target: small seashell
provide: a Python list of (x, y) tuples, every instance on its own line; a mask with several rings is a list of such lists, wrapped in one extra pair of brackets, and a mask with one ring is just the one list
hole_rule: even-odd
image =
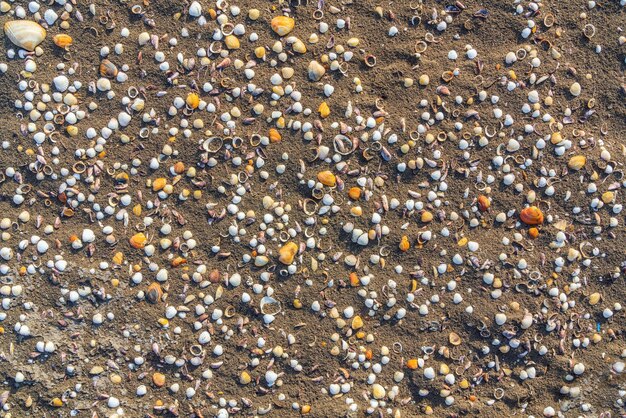
[(317, 178), (319, 182), (326, 186), (330, 187), (334, 187), (336, 184), (336, 176), (331, 172), (327, 170), (328, 171), (325, 171), (319, 172)]
[(53, 41), (55, 45), (61, 48), (65, 48), (71, 45), (72, 45), (73, 41), (72, 37), (68, 35), (64, 34), (58, 34), (53, 37)]
[(281, 134), (279, 133), (277, 129), (273, 128), (272, 127), (269, 131), (269, 138), (271, 143), (273, 143), (280, 142), (282, 138)]
[(364, 323), (362, 319), (359, 315), (358, 315), (354, 317), (351, 323), (351, 327), (354, 331), (363, 327)]
[(130, 245), (135, 249), (139, 249), (144, 248), (145, 244), (146, 244), (147, 240), (146, 236), (142, 233), (141, 232), (132, 236), (129, 240)]
[(279, 261), (284, 264), (288, 265), (292, 263), (298, 250), (298, 245), (293, 242), (289, 242), (282, 246), (279, 250)]
[(570, 92), (574, 97), (578, 97), (581, 93), (581, 86), (578, 82), (574, 82), (570, 87)]
[(596, 292), (594, 293), (593, 293), (589, 296), (589, 300), (588, 301), (590, 305), (595, 305), (600, 301), (601, 297), (600, 293)]
[(403, 252), (407, 252), (410, 247), (410, 243), (407, 236), (406, 235), (401, 238), (401, 241), (399, 245), (399, 249)]
[(224, 38), (224, 43), (229, 50), (235, 50), (240, 48), (240, 42), (238, 38), (234, 35), (229, 35)]
[(478, 198), (478, 205), (479, 209), (483, 212), (487, 211), (490, 207), (491, 203), (487, 196), (481, 195)]
[(330, 114), (330, 109), (327, 103), (326, 102), (322, 102), (319, 107), (318, 110), (319, 113), (321, 118), (327, 118)]
[(272, 30), (280, 36), (284, 36), (290, 33), (294, 29), (295, 25), (295, 21), (293, 18), (285, 16), (275, 16), (271, 21), (271, 26)]
[(312, 61), (311, 61), (308, 67), (308, 75), (310, 80), (313, 81), (319, 81), (322, 77), (325, 74), (326, 70), (320, 63), (314, 60)]
[(575, 170), (579, 170), (584, 167), (584, 166), (586, 162), (586, 157), (582, 155), (578, 155), (571, 157), (568, 163), (568, 167), (571, 169)]
[(304, 42), (299, 39), (297, 39), (292, 45), (292, 47), (293, 51), (298, 53), (303, 54), (307, 52), (306, 46), (305, 46)]
[(163, 293), (162, 289), (159, 283), (155, 282), (153, 282), (148, 288), (146, 294), (146, 299), (151, 303), (156, 303), (160, 301), (162, 297)]
[(457, 346), (461, 344), (461, 338), (458, 334), (454, 332), (450, 332), (449, 337), (449, 341), (451, 345)]
[(189, 93), (186, 99), (186, 104), (192, 109), (196, 109), (199, 105), (200, 100), (198, 94), (196, 93)]
[(118, 70), (116, 66), (110, 61), (107, 59), (105, 59), (101, 61), (99, 68), (100, 75), (104, 77), (113, 78), (117, 76), (118, 74)]
[(540, 209), (535, 206), (531, 206), (522, 210), (520, 214), (520, 218), (525, 224), (530, 225), (537, 225), (542, 224), (544, 220), (544, 216)]
[(24, 49), (30, 51), (34, 51), (35, 47), (39, 45), (45, 38), (47, 33), (45, 29), (36, 22), (25, 20), (16, 20), (14, 21), (9, 21), (4, 24), (4, 32), (11, 42)]

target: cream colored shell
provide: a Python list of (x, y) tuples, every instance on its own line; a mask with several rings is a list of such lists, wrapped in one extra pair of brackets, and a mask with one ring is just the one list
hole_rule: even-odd
[(4, 24), (4, 32), (11, 42), (19, 47), (29, 51), (34, 51), (35, 47), (41, 43), (46, 38), (46, 30), (36, 22), (25, 20), (16, 20), (12, 21), (9, 21)]

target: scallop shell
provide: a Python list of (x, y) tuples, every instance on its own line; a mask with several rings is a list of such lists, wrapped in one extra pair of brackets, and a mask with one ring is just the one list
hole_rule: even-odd
[(520, 218), (525, 224), (530, 225), (537, 225), (542, 224), (544, 220), (544, 216), (540, 209), (535, 206), (531, 206), (522, 210), (520, 214)]
[(4, 24), (4, 32), (11, 42), (19, 47), (29, 51), (34, 51), (35, 47), (41, 43), (46, 38), (46, 30), (36, 22), (25, 20), (17, 20), (13, 21), (9, 21)]

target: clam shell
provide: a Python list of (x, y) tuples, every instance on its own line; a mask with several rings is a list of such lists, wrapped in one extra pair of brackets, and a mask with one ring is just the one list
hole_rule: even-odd
[(295, 26), (295, 21), (293, 18), (285, 16), (275, 16), (271, 21), (271, 27), (274, 32), (281, 36), (285, 36), (293, 30)]
[(34, 51), (35, 47), (41, 43), (46, 38), (46, 30), (36, 22), (25, 20), (16, 20), (14, 21), (9, 21), (4, 24), (4, 33), (12, 43), (28, 51)]

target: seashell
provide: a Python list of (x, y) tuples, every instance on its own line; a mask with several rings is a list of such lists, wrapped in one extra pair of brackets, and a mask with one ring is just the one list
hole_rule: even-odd
[(162, 289), (159, 283), (155, 282), (151, 283), (153, 284), (150, 284), (146, 292), (146, 299), (151, 303), (156, 303), (160, 301), (162, 297), (163, 293)]
[(487, 196), (481, 195), (478, 198), (478, 206), (481, 211), (484, 212), (488, 210), (490, 208), (491, 204), (491, 203)]
[(116, 66), (110, 61), (107, 59), (105, 59), (101, 61), (99, 69), (100, 75), (104, 77), (113, 78), (117, 76), (118, 74), (118, 70)]
[(319, 113), (321, 118), (327, 118), (330, 114), (330, 108), (326, 102), (322, 102), (319, 107), (318, 110)]
[(235, 50), (240, 48), (240, 42), (238, 38), (234, 35), (229, 35), (224, 38), (224, 43), (229, 50)]
[(279, 261), (284, 264), (289, 265), (292, 263), (298, 250), (298, 245), (293, 242), (289, 242), (282, 246), (279, 250)]
[(535, 206), (531, 206), (522, 210), (520, 214), (520, 218), (525, 224), (530, 225), (537, 225), (542, 224), (544, 220), (544, 216), (540, 209)]
[(591, 305), (595, 305), (600, 301), (601, 297), (600, 293), (599, 293), (595, 292), (597, 293), (592, 293), (589, 297), (589, 304)]
[(312, 61), (311, 61), (308, 67), (308, 76), (311, 81), (319, 81), (322, 77), (325, 74), (326, 70), (320, 63), (314, 60)]
[(284, 36), (290, 33), (294, 29), (295, 25), (295, 19), (285, 16), (275, 16), (271, 21), (271, 26), (272, 30), (280, 36)]
[(186, 103), (189, 108), (194, 109), (196, 109), (199, 105), (200, 101), (199, 97), (197, 93), (189, 93), (186, 99)]
[(277, 129), (273, 128), (272, 127), (269, 131), (269, 138), (271, 143), (273, 143), (280, 142), (282, 138), (281, 134), (279, 133)]
[(268, 296), (266, 296), (261, 299), (259, 306), (261, 311), (265, 315), (276, 315), (281, 312), (282, 308), (281, 307), (281, 303), (277, 300)]
[(461, 338), (458, 334), (454, 332), (450, 332), (449, 337), (449, 341), (451, 345), (457, 346), (461, 344)]
[(66, 48), (71, 45), (72, 45), (73, 41), (72, 37), (68, 35), (64, 34), (58, 34), (53, 37), (53, 41), (55, 45), (61, 48)]
[(578, 155), (571, 157), (568, 163), (568, 167), (571, 169), (575, 170), (579, 170), (584, 167), (584, 166), (586, 162), (586, 157), (582, 155)]
[(569, 90), (572, 96), (576, 97), (580, 96), (581, 92), (581, 86), (578, 82), (574, 82), (570, 87), (570, 90)]
[(399, 249), (403, 252), (407, 252), (410, 247), (410, 243), (407, 236), (405, 235), (403, 236), (402, 236), (400, 244), (399, 245)]
[(319, 182), (326, 186), (330, 187), (334, 187), (336, 184), (336, 176), (331, 172), (327, 170), (328, 171), (325, 171), (319, 172), (317, 178)]
[(130, 244), (133, 248), (138, 249), (144, 248), (147, 241), (147, 237), (142, 233), (138, 233), (134, 235), (129, 239)]
[(12, 43), (19, 47), (29, 51), (34, 51), (35, 47), (41, 43), (45, 38), (47, 33), (45, 29), (36, 22), (25, 20), (16, 20), (14, 21), (9, 21), (4, 24), (4, 33)]
[(292, 47), (293, 51), (298, 53), (303, 54), (307, 52), (306, 46), (305, 46), (304, 42), (299, 39), (297, 39), (292, 45)]

